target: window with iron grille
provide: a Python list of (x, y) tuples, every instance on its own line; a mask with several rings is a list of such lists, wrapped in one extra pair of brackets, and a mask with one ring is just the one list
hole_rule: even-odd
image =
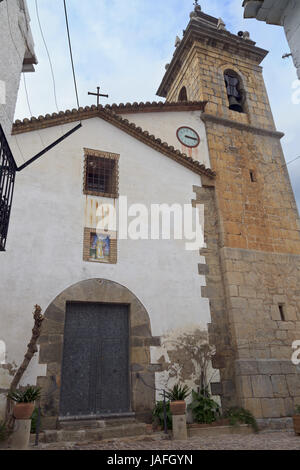
[(119, 155), (115, 154), (88, 149), (85, 149), (85, 151), (84, 194), (114, 198), (118, 198), (118, 165)]

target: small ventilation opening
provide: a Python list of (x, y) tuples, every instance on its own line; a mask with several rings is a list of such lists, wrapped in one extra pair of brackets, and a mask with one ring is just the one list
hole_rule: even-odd
[(282, 321), (285, 321), (285, 315), (284, 306), (283, 304), (279, 304), (279, 310), (280, 316)]
[(252, 170), (250, 170), (250, 179), (252, 183), (256, 182), (256, 176), (254, 171)]

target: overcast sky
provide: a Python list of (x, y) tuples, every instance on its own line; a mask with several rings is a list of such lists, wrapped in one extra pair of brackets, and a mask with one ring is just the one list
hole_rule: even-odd
[[(79, 95), (80, 107), (95, 104), (95, 99), (87, 95), (87, 91), (95, 91), (97, 84), (101, 86), (103, 92), (109, 94), (109, 99), (103, 98), (102, 104), (110, 103), (150, 101), (159, 101), (156, 92), (165, 71), (164, 66), (172, 59), (176, 34), (182, 37), (182, 31), (188, 24), (189, 14), (193, 9), (193, 0), (67, 0), (69, 18)], [(292, 103), (293, 85), (298, 77), (291, 58), (283, 60), (282, 55), (290, 51), (282, 28), (253, 20), (243, 20), (242, 0), (199, 0), (203, 12), (222, 18), (231, 32), (236, 33), (240, 30), (248, 30), (257, 45), (271, 51), (263, 63), (265, 79), (277, 128), (286, 134), (282, 142), (287, 162), (300, 155), (300, 150), (298, 145), (300, 106)], [(59, 110), (77, 108), (73, 86), (62, 0), (37, 0), (39, 9), (41, 24), (52, 61), (55, 77)], [(31, 25), (35, 42), (36, 53), (39, 61), (34, 74), (26, 74), (27, 87), (31, 109), (34, 116), (56, 112), (52, 81), (46, 52), (39, 30), (34, 0), (27, 0), (31, 18)], [(300, 208), (300, 160), (288, 166), (297, 201)], [(15, 118), (20, 119), (30, 116), (22, 83)]]

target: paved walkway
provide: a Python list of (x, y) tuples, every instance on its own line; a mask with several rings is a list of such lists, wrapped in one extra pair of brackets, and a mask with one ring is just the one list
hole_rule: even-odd
[(220, 435), (217, 439), (214, 437), (196, 437), (192, 438), (187, 441), (181, 441), (163, 440), (152, 437), (148, 437), (127, 439), (118, 439), (99, 442), (61, 443), (45, 444), (41, 444), (37, 447), (31, 447), (31, 449), (46, 450), (142, 450), (300, 450), (300, 436), (296, 436), (293, 432), (266, 432), (258, 434), (242, 435), (237, 434), (231, 435)]

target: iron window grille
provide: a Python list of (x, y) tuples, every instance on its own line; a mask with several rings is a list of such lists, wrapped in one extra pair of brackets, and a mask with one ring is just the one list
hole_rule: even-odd
[(5, 251), (9, 223), (11, 210), (15, 179), (17, 168), (15, 161), (7, 141), (3, 130), (0, 123), (0, 251)]
[(90, 152), (86, 152), (85, 157), (84, 193), (90, 195), (114, 198), (118, 198), (118, 155), (103, 153), (95, 151)]

